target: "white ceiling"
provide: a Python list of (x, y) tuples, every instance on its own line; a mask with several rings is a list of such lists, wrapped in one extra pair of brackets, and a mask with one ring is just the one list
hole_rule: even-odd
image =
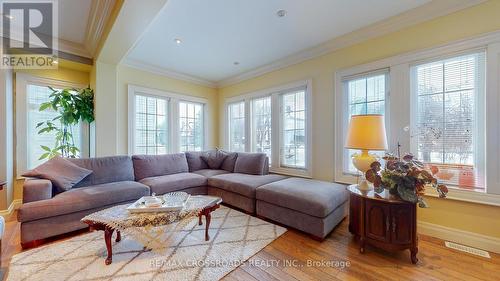
[(65, 40), (75, 43), (82, 44), (85, 39), (92, 1), (93, 0), (63, 0), (58, 2), (58, 16), (59, 28), (58, 32), (59, 38)]
[[(249, 71), (328, 41), (334, 38), (396, 15), (429, 2), (429, 0), (258, 0), (169, 0), (164, 8), (128, 55), (127, 61), (215, 82)], [(287, 15), (282, 18), (276, 16), (276, 12), (281, 9), (287, 10)], [(180, 38), (182, 42), (179, 46), (174, 42), (174, 38)], [(233, 65), (236, 60), (240, 65)]]

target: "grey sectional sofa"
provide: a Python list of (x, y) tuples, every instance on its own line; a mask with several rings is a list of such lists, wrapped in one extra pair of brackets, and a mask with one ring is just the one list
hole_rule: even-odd
[(70, 159), (75, 165), (94, 171), (68, 191), (58, 193), (49, 180), (39, 179), (26, 179), (23, 190), (23, 204), (18, 211), (18, 219), (21, 223), (21, 241), (24, 246), (30, 242), (88, 227), (79, 220), (90, 213), (116, 205), (133, 202), (143, 196), (155, 193), (159, 195), (175, 191), (183, 191), (193, 194), (207, 194), (221, 197), (224, 203), (250, 213), (301, 230), (322, 240), (347, 214), (348, 196), (345, 186), (336, 184), (306, 179), (285, 177), (281, 175), (269, 174), (267, 156), (260, 153), (231, 153), (224, 161), (219, 169), (211, 169), (201, 158), (202, 152), (188, 152), (153, 156), (147, 155), (121, 156), (81, 159)]

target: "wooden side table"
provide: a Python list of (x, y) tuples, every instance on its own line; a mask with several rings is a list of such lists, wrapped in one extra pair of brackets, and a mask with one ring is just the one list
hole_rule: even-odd
[(411, 261), (415, 265), (418, 261), (417, 255), (418, 249), (417, 227), (416, 220), (416, 204), (403, 201), (396, 196), (391, 195), (385, 190), (381, 193), (377, 193), (372, 190), (368, 191), (362, 191), (357, 188), (357, 185), (351, 185), (347, 188), (350, 194), (349, 231), (360, 239), (360, 252), (364, 254), (365, 248), (365, 243), (385, 250), (392, 251), (409, 249)]

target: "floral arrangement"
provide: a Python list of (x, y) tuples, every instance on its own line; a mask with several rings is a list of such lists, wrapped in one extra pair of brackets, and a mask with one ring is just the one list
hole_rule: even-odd
[(429, 171), (425, 170), (423, 163), (415, 159), (412, 154), (407, 154), (402, 157), (397, 157), (389, 154), (382, 158), (387, 162), (385, 168), (381, 169), (381, 163), (377, 161), (371, 164), (371, 168), (366, 173), (366, 179), (373, 184), (376, 192), (382, 192), (384, 188), (389, 190), (390, 194), (397, 195), (403, 200), (414, 203), (418, 203), (419, 207), (426, 208), (428, 206), (423, 197), (426, 185), (429, 185), (436, 189), (440, 198), (444, 198), (448, 192), (447, 186), (439, 183), (435, 176), (440, 170), (434, 166)]

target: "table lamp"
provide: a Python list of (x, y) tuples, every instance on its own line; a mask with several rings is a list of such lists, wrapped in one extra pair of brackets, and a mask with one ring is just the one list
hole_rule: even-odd
[(350, 121), (346, 141), (345, 148), (361, 150), (361, 154), (356, 153), (352, 157), (353, 165), (363, 174), (357, 188), (361, 190), (369, 190), (370, 186), (366, 180), (365, 175), (366, 171), (370, 169), (370, 165), (377, 160), (377, 156), (369, 153), (369, 151), (383, 150), (387, 150), (387, 143), (384, 116), (377, 114), (371, 114), (369, 115), (353, 115)]

